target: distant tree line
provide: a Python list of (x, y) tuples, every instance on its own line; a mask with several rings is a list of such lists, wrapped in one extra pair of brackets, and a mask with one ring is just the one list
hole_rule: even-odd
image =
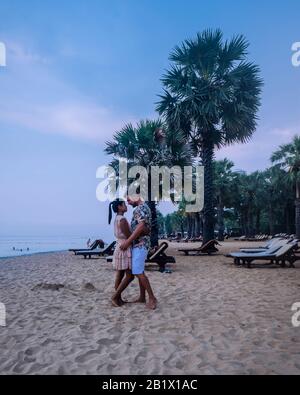
[[(251, 237), (258, 234), (266, 234), (273, 235), (279, 233), (300, 234), (299, 223), (300, 173), (300, 137), (296, 136), (291, 143), (280, 147), (278, 151), (273, 154), (271, 158), (274, 165), (264, 171), (259, 171), (249, 174), (243, 171), (234, 171), (234, 163), (227, 159), (213, 162), (214, 203), (214, 228), (218, 233), (219, 240), (223, 240), (226, 232), (233, 231), (234, 233)], [(180, 233), (192, 239), (200, 237), (203, 233), (203, 213), (195, 213), (189, 214), (185, 212), (184, 203), (180, 203), (177, 211), (164, 217), (161, 226), (167, 235)]]

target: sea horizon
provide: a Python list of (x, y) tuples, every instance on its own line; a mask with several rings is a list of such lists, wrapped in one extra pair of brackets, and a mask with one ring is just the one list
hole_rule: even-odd
[(0, 258), (10, 258), (55, 252), (62, 252), (72, 248), (86, 248), (88, 239), (94, 240), (98, 237), (94, 236), (0, 236)]

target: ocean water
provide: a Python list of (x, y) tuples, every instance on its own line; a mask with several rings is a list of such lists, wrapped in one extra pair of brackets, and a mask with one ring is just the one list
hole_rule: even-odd
[[(10, 257), (26, 255), (49, 252), (63, 251), (74, 248), (87, 248), (87, 243), (88, 237), (69, 237), (65, 236), (59, 237), (58, 236), (52, 237), (29, 236), (24, 237), (20, 236), (16, 237), (6, 237), (0, 236), (0, 258), (6, 257)], [(91, 241), (92, 240), (96, 239), (91, 237)]]

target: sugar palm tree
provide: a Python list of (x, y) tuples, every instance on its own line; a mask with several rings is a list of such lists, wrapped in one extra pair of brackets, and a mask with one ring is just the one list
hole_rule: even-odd
[(274, 153), (271, 158), (272, 162), (278, 164), (280, 168), (286, 170), (290, 181), (294, 183), (296, 192), (296, 198), (295, 203), (296, 209), (295, 213), (296, 233), (297, 237), (300, 238), (300, 136), (295, 136), (293, 140), (290, 144), (282, 145), (279, 150)]
[(204, 233), (204, 242), (214, 238), (214, 221), (213, 164), (215, 148), (237, 143), (245, 143), (250, 139), (256, 128), (257, 114), (260, 104), (262, 81), (259, 76), (259, 67), (246, 61), (248, 44), (243, 36), (237, 36), (228, 41), (223, 42), (223, 36), (221, 31), (206, 30), (194, 39), (185, 41), (181, 46), (176, 46), (169, 58), (173, 63), (169, 71), (163, 76), (162, 80), (164, 91), (157, 106), (158, 113), (163, 117), (172, 130), (181, 130), (191, 142), (197, 154), (201, 155), (205, 171)]
[(151, 209), (152, 217), (151, 242), (152, 247), (158, 246), (158, 230), (156, 206), (156, 201), (153, 201), (151, 195), (151, 166), (166, 166), (170, 168), (177, 166), (184, 167), (192, 164), (190, 148), (181, 132), (177, 131), (174, 132), (164, 126), (160, 120), (150, 121), (152, 120), (140, 121), (135, 127), (131, 124), (126, 125), (118, 132), (114, 136), (113, 141), (106, 143), (105, 152), (114, 158), (111, 164), (117, 171), (118, 167), (118, 159), (122, 158), (126, 160), (128, 168), (135, 166), (141, 166), (147, 169), (148, 175), (148, 199), (147, 203)]

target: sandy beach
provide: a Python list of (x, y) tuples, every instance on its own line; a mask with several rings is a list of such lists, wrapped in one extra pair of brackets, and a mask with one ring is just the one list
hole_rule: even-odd
[[(300, 302), (300, 264), (294, 269), (268, 268), (256, 268), (250, 269), (233, 267), (231, 260), (221, 255), (245, 246), (250, 243), (225, 242), (218, 256), (210, 257), (183, 257), (176, 251), (182, 244), (172, 244), (168, 254), (176, 254), (177, 264), (172, 266), (173, 274), (159, 274), (156, 266), (150, 267), (148, 273), (159, 302), (157, 311), (147, 311), (143, 305), (129, 304), (119, 309), (111, 307), (110, 298), (113, 292), (114, 272), (105, 259), (84, 260), (69, 253), (55, 253), (0, 260), (0, 302), (6, 304), (7, 318), (7, 327), (0, 327), (0, 374), (167, 374), (300, 374), (300, 328), (293, 328), (291, 307), (296, 302)], [(136, 280), (125, 294), (125, 299), (131, 300), (139, 293)]]

